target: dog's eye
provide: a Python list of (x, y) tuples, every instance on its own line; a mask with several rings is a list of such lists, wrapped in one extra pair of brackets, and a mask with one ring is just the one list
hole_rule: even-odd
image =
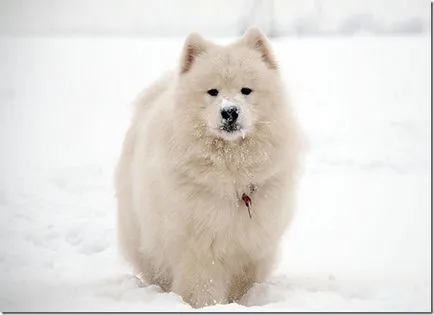
[(253, 90), (249, 88), (245, 88), (245, 87), (241, 89), (241, 93), (244, 95), (249, 95), (252, 91)]
[(217, 89), (211, 89), (207, 91), (208, 94), (212, 96), (217, 96), (219, 92)]

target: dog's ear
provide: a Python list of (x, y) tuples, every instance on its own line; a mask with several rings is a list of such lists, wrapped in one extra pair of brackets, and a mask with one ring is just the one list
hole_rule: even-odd
[(182, 74), (188, 72), (196, 58), (201, 54), (205, 52), (208, 44), (203, 37), (196, 33), (191, 33), (185, 41), (181, 57), (180, 66), (180, 73)]
[(251, 49), (256, 50), (260, 54), (262, 59), (267, 65), (271, 69), (277, 69), (277, 63), (274, 56), (270, 45), (267, 38), (260, 29), (253, 27), (247, 30), (241, 39), (241, 42), (246, 45)]

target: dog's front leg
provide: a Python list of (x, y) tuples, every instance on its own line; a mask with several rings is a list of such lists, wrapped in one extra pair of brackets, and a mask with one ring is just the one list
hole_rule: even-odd
[(209, 257), (205, 258), (203, 253), (191, 253), (185, 252), (177, 264), (173, 269), (173, 276), (172, 291), (180, 295), (185, 302), (189, 303), (192, 307), (197, 308), (217, 304), (222, 304), (227, 303), (227, 297), (229, 282), (228, 276), (224, 269), (222, 264)]

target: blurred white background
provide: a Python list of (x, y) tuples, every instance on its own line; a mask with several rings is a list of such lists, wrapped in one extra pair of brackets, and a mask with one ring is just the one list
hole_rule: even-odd
[(243, 32), (248, 25), (254, 24), (262, 28), (267, 34), (275, 36), (321, 34), (351, 34), (362, 32), (379, 34), (390, 33), (427, 33), (430, 29), (430, 2), (426, 0), (235, 0), (229, 1), (201, 0), (79, 0), (0, 0), (0, 34), (37, 34), (41, 35), (66, 34), (109, 35), (138, 35), (165, 36), (184, 35), (192, 30), (211, 35), (237, 35)]
[(275, 271), (265, 283), (256, 285), (238, 304), (210, 306), (209, 311), (328, 311), (332, 312), (371, 311), (429, 311), (431, 306), (431, 73), (430, 2), (424, 0), (54, 0), (0, 0), (0, 311), (28, 311), (187, 311), (192, 309), (176, 295), (162, 292), (154, 286), (139, 288), (129, 274), (131, 270), (118, 257), (116, 247), (116, 211), (113, 187), (113, 173), (131, 114), (130, 104), (141, 90), (167, 70), (176, 69), (184, 39), (189, 32), (196, 31), (217, 42), (233, 40), (251, 25), (258, 25), (269, 35), (295, 111), (310, 142), (310, 149), (306, 158), (295, 219), (282, 241), (282, 255)]

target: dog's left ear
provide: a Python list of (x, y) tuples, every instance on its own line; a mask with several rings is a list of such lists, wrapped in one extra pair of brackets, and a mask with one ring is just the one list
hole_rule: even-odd
[(185, 41), (181, 57), (180, 64), (180, 73), (182, 74), (188, 72), (193, 64), (196, 58), (201, 54), (205, 52), (208, 45), (206, 41), (203, 37), (196, 33), (191, 33)]
[(241, 39), (242, 43), (252, 49), (260, 53), (262, 59), (267, 65), (271, 69), (277, 69), (277, 63), (274, 57), (271, 47), (267, 38), (260, 29), (253, 27), (248, 29)]

